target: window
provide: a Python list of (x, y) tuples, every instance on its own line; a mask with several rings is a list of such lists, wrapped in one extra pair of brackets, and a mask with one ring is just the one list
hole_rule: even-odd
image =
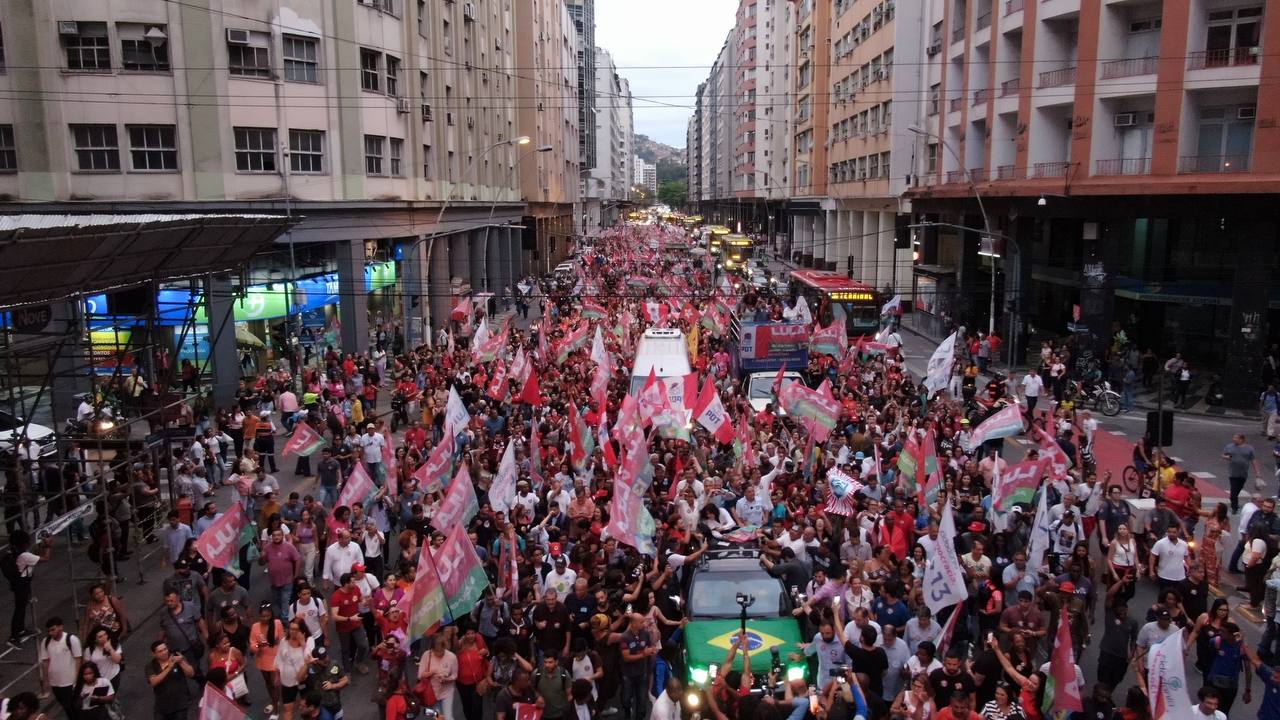
[(1244, 169), (1251, 153), (1254, 124), (1255, 106), (1205, 107), (1200, 112), (1197, 139), (1197, 154), (1199, 158), (1216, 162), (1220, 158), (1227, 163), (1234, 161), (1237, 168)]
[(298, 130), (290, 129), (289, 134), (290, 168), (292, 173), (309, 174), (324, 173), (323, 158), (324, 131), (315, 130)]
[(880, 177), (879, 154), (873, 154), (868, 157), (868, 170), (867, 172), (868, 178), (873, 179)]
[[(1249, 54), (1260, 45), (1262, 10), (1259, 6), (1209, 12), (1207, 17), (1206, 40), (1205, 50), (1210, 57), (1210, 64), (1222, 65), (1229, 64), (1241, 64)], [(1229, 58), (1234, 54), (1237, 58), (1235, 63), (1219, 60)]]
[(239, 173), (276, 173), (276, 130), (272, 128), (233, 127), (235, 146), (236, 168)]
[(3, 34), (1, 29), (0, 31), (0, 72), (3, 72), (5, 68), (5, 58), (4, 53)]
[(926, 171), (930, 173), (934, 173), (938, 171), (938, 143), (930, 143), (926, 145)]
[(137, 172), (174, 171), (178, 170), (175, 126), (170, 125), (126, 125), (130, 148), (131, 170)]
[(284, 77), (285, 81), (313, 83), (318, 81), (317, 70), (318, 40), (314, 38), (291, 35), (282, 35), (284, 67)]
[(121, 47), (122, 68), (127, 71), (150, 72), (168, 72), (170, 68), (167, 42), (166, 27), (162, 25), (147, 25), (135, 23), (118, 23), (117, 30)]
[(77, 170), (84, 172), (115, 172), (120, 170), (117, 131), (116, 125), (102, 124), (70, 125), (73, 138), (73, 145), (77, 161)]
[(372, 50), (361, 48), (360, 52), (361, 72), (361, 85), (363, 90), (375, 92), (380, 92), (380, 74), (381, 54)]
[(383, 149), (385, 142), (384, 136), (365, 135), (364, 139), (366, 170), (366, 174), (372, 176), (379, 176), (384, 174), (383, 169)]
[(399, 80), (401, 65), (401, 61), (397, 58), (387, 54), (385, 58), (386, 64), (386, 95), (398, 98)]
[(422, 147), (423, 156), (422, 157), (422, 176), (425, 178), (431, 178), (431, 162), (432, 158), (431, 153), (432, 149), (430, 144), (424, 144)]
[(15, 137), (12, 125), (0, 125), (0, 172), (13, 172), (17, 170), (16, 151)]
[(395, 176), (402, 176), (402, 160), (404, 141), (399, 138), (389, 138), (389, 147), (390, 175)]
[(880, 159), (881, 177), (886, 178), (890, 178), (890, 154), (889, 150), (884, 152), (880, 153)]
[(254, 78), (271, 78), (270, 49), (270, 35), (262, 32), (244, 31), (244, 42), (227, 39), (229, 75)]
[[(106, 22), (78, 22), (70, 23), (58, 22), (61, 43), (66, 55), (67, 69), (75, 71), (107, 71), (111, 68), (108, 36)], [(61, 32), (74, 29), (74, 32)]]
[(420, 36), (425, 37), (427, 36), (426, 29), (426, 0), (417, 0), (417, 31)]
[(928, 108), (927, 115), (938, 115), (940, 108), (940, 84), (936, 83), (930, 86), (929, 91)]

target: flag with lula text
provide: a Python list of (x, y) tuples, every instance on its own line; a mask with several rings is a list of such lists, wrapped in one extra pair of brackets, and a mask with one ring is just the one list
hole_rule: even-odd
[(1039, 450), (1041, 458), (1049, 460), (1048, 470), (1052, 479), (1058, 480), (1067, 477), (1069, 471), (1073, 464), (1073, 460), (1068, 457), (1056, 440), (1042, 429), (1036, 426)]
[(836, 426), (840, 410), (840, 404), (826, 393), (809, 389), (798, 381), (784, 381), (779, 394), (779, 403), (788, 414), (798, 419), (812, 419), (814, 423), (814, 436), (819, 443), (825, 442)]
[(239, 551), (242, 545), (243, 529), (252, 527), (242, 505), (237, 503), (213, 522), (194, 542), (194, 547), (211, 567), (222, 568), (238, 567)]
[(990, 440), (1010, 437), (1020, 434), (1023, 428), (1023, 419), (1021, 407), (1018, 403), (1009, 403), (1003, 408), (982, 421), (973, 431), (964, 445), (966, 450), (971, 452), (977, 447)]
[(311, 427), (307, 422), (296, 422), (294, 431), (282, 450), (282, 456), (294, 455), (303, 456), (309, 456), (322, 449), (327, 443), (322, 435)]
[(433, 447), (426, 460), (415, 472), (413, 476), (418, 482), (420, 489), (429, 495), (443, 490), (445, 478), (453, 472), (453, 460), (456, 449), (456, 440), (454, 435), (447, 434)]
[(422, 547), (413, 584), (408, 599), (410, 603), (409, 637), (422, 637), (428, 634), (443, 622), (447, 608), (447, 603), (432, 557), (430, 545)]
[(504, 353), (508, 340), (508, 331), (504, 330), (490, 336), (483, 341), (473, 340), (473, 361), (477, 363), (492, 362)]
[(467, 464), (463, 463), (459, 468), (432, 520), (433, 526), (444, 528), (451, 527), (456, 524), (466, 526), (479, 510), (478, 502)]
[(454, 525), (448, 533), (444, 543), (432, 553), (432, 559), (442, 587), (451, 616), (457, 618), (466, 616), (481, 596), (489, 582), (474, 546), (470, 540), (465, 525), (460, 523)]
[(1049, 465), (1048, 459), (1043, 458), (1033, 461), (1025, 461), (1000, 470), (997, 462), (993, 475), (992, 508), (1005, 513), (1016, 504), (1030, 504), (1041, 481), (1047, 473)]
[(495, 364), (487, 390), (487, 395), (491, 398), (500, 402), (504, 400), (508, 392), (508, 372), (505, 364), (502, 360), (498, 360)]
[(956, 532), (952, 510), (949, 503), (944, 505), (934, 552), (927, 562), (922, 585), (924, 602), (935, 615), (944, 608), (964, 601), (968, 596), (965, 574), (956, 554), (955, 549)]
[(643, 554), (654, 555), (656, 551), (654, 540), (656, 525), (644, 502), (644, 496), (652, 485), (653, 475), (647, 444), (641, 436), (638, 442), (626, 449), (626, 456), (615, 478), (610, 508), (610, 521), (605, 530), (608, 536), (633, 547)]
[(843, 355), (848, 346), (848, 338), (843, 323), (833, 321), (829, 326), (814, 331), (811, 336), (809, 348), (811, 353), (824, 354), (838, 358)]

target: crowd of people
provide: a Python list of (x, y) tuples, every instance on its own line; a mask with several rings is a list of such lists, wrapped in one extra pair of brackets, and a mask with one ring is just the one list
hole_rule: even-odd
[[(1264, 684), (1263, 711), (1280, 711), (1280, 673), (1270, 670), (1274, 624), (1257, 648), (1247, 646), (1230, 614), (1221, 562), (1230, 517), (1226, 505), (1203, 509), (1192, 479), (1173, 469), (1149, 517), (1139, 520), (1106, 476), (1098, 480), (1090, 451), (1096, 421), (1038, 397), (1055, 395), (1068, 370), (1056, 352), (1012, 388), (1034, 415), (1029, 460), (1048, 459), (1034, 495), (1006, 508), (993, 501), (993, 489), (1009, 466), (994, 443), (971, 445), (978, 421), (965, 408), (967, 358), (957, 362), (956, 386), (933, 393), (908, 372), (896, 344), (812, 354), (805, 380), (839, 407), (827, 432), (774, 404), (755, 412), (732, 369), (732, 339), (721, 315), (793, 319), (802, 300), (770, 297), (718, 274), (713, 263), (678, 247), (683, 231), (652, 224), (609, 230), (579, 250), (576, 279), (546, 286), (540, 316), (527, 330), (474, 311), (456, 316), (441, 341), (395, 354), (379, 343), (368, 353), (343, 355), (330, 348), (300, 375), (272, 368), (242, 385), (237, 404), (202, 423), (177, 460), (178, 504), (152, 527), (171, 573), (159, 591), (159, 630), (148, 640), (149, 656), (126, 665), (122, 642), (135, 630), (107, 572), (75, 625), (53, 616), (36, 640), (43, 687), (71, 720), (102, 720), (146, 714), (123, 709), (115, 696), (126, 673), (146, 678), (157, 718), (186, 719), (212, 692), (262, 718), (405, 720), (432, 711), (456, 720), (566, 720), (700, 717), (1037, 720), (1055, 714), (1070, 683), (1081, 695), (1080, 720), (1152, 720), (1145, 670), (1148, 650), (1180, 632), (1199, 672), (1196, 713), (1224, 720), (1244, 683), (1243, 703), (1251, 702), (1252, 677)], [(782, 676), (739, 635), (704, 687), (689, 684), (680, 660), (689, 576), (710, 551), (736, 541), (758, 550), (763, 570), (782, 579), (808, 642), (781, 651), (808, 666), (807, 679)], [(438, 550), (454, 528), (438, 521), (454, 471), (465, 466), (474, 485), (476, 511), (464, 528), (490, 584), (474, 607), (419, 634), (411, 631), (421, 554)], [(731, 422), (731, 438), (694, 419), (667, 422), (663, 408), (629, 393), (637, 340), (651, 323), (684, 330), (699, 388), (708, 382)], [(1274, 498), (1254, 497), (1237, 516), (1243, 541), (1225, 572), (1244, 569), (1253, 607), (1274, 616), (1273, 565), (1280, 542)], [(227, 485), (252, 524), (231, 565), (211, 567), (199, 540), (230, 510), (213, 499)], [(926, 593), (926, 570), (950, 542), (962, 568), (966, 599), (934, 615)], [(48, 548), (19, 531), (12, 534), (15, 593)], [(1048, 658), (1064, 621), (1075, 657), (1074, 677), (1051, 684)], [(624, 466), (647, 472), (638, 506), (615, 501)], [(39, 718), (42, 697), (27, 692), (8, 699), (5, 718)], [(376, 487), (369, 497), (343, 503), (349, 481), (363, 468)], [(1160, 598), (1149, 609), (1130, 605), (1139, 581), (1157, 584)], [(324, 439), (323, 447), (282, 451), (301, 426)], [(986, 336), (967, 350), (984, 370), (1000, 340)], [(1096, 642), (1099, 661), (1088, 688), (1077, 660)], [(834, 308), (821, 304), (803, 313), (818, 329), (834, 323)], [(289, 460), (303, 483), (286, 494), (276, 476)], [(515, 452), (515, 483), (502, 466), (508, 446)], [(391, 432), (392, 405), (408, 420), (402, 431)], [(449, 451), (444, 473), (430, 464), (443, 445)], [(619, 508), (641, 506), (635, 517), (618, 518)]]

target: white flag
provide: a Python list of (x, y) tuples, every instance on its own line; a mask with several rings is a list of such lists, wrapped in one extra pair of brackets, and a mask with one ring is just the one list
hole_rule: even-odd
[(523, 346), (520, 346), (512, 363), (508, 370), (509, 376), (514, 380), (522, 384), (527, 380), (531, 367), (525, 354)]
[(1031, 531), (1028, 549), (1028, 564), (1033, 572), (1038, 572), (1044, 564), (1045, 555), (1050, 545), (1050, 519), (1047, 504), (1047, 493), (1042, 485), (1039, 492), (1039, 500)]
[(451, 386), (446, 407), (445, 428), (446, 433), (456, 434), (464, 430), (470, 423), (471, 417), (456, 388)]
[(881, 316), (886, 315), (896, 311), (899, 307), (901, 303), (901, 295), (895, 295), (881, 307)]
[(940, 343), (928, 362), (924, 383), (931, 393), (937, 392), (948, 386), (954, 359), (956, 334), (954, 333)]
[(1181, 632), (1176, 632), (1150, 648), (1147, 660), (1148, 666), (1149, 700), (1153, 713), (1161, 713), (1153, 716), (1162, 720), (1191, 720), (1197, 715), (1193, 713), (1193, 705), (1187, 693), (1187, 678), (1185, 670), (1183, 654), (1183, 636)]
[(496, 512), (508, 513), (516, 503), (517, 468), (514, 453), (514, 440), (509, 440), (508, 444), (500, 462), (499, 468), (489, 488), (488, 495), (492, 509)]
[(965, 574), (956, 554), (955, 547), (956, 533), (953, 516), (949, 502), (944, 507), (934, 552), (927, 562), (923, 586), (924, 599), (930, 610), (936, 615), (944, 608), (964, 601), (968, 596)]
[(605, 348), (601, 326), (597, 324), (590, 353), (590, 358), (599, 366), (604, 366), (608, 365), (608, 353)]
[(491, 333), (487, 322), (487, 318), (482, 318), (479, 325), (474, 334), (472, 340), (472, 348), (482, 346), (489, 340)]

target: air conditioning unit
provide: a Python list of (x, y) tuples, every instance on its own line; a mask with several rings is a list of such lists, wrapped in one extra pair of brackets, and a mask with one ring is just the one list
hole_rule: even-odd
[(1127, 113), (1118, 113), (1114, 116), (1113, 121), (1114, 127), (1131, 127), (1136, 125), (1136, 114), (1131, 112)]
[(409, 114), (411, 110), (409, 98), (405, 97), (396, 98), (397, 106), (397, 112), (403, 114)]
[(432, 122), (432, 106), (428, 103), (421, 103), (420, 111), (423, 122)]
[(1244, 120), (1251, 120), (1256, 118), (1256, 106), (1247, 106), (1238, 108), (1237, 113), (1237, 119)]
[(928, 46), (926, 52), (927, 56), (931, 57), (936, 55), (940, 53), (941, 49), (941, 43), (935, 43)]
[(889, 71), (887, 67), (881, 67), (878, 71), (878, 78), (885, 81), (889, 76)]
[(463, 6), (463, 10), (464, 20), (471, 22), (475, 22), (476, 18), (476, 7), (474, 2), (466, 2)]
[(57, 25), (58, 27), (58, 33), (61, 35), (79, 35), (78, 21), (59, 21)]
[(867, 180), (867, 174), (866, 170), (859, 170), (857, 176), (858, 180)]
[(231, 28), (226, 28), (226, 40), (228, 44), (243, 45), (249, 45), (250, 35), (249, 30)]

